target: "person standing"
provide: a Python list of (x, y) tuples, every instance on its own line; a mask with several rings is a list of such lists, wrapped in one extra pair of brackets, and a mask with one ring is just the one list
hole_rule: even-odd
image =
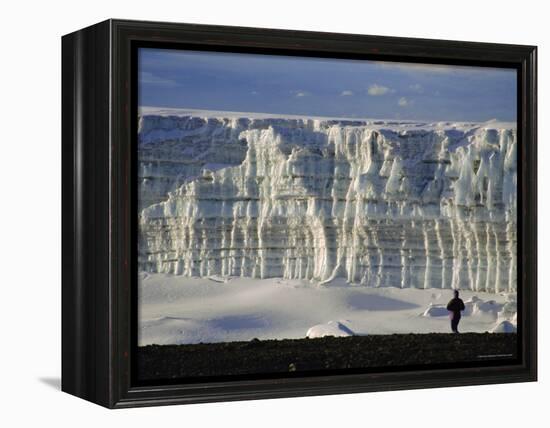
[(447, 306), (447, 309), (449, 312), (451, 323), (451, 328), (454, 333), (458, 333), (458, 325), (460, 321), (461, 317), (461, 312), (465, 310), (465, 306), (463, 301), (459, 297), (459, 291), (454, 289), (454, 298), (450, 300)]

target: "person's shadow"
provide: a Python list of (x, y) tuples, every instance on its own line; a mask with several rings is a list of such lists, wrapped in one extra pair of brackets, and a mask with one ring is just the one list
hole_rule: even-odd
[(57, 390), (61, 390), (61, 379), (58, 377), (42, 377), (37, 379), (44, 384), (48, 386)]

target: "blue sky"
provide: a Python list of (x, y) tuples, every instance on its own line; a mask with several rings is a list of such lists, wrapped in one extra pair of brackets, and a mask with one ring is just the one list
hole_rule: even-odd
[(441, 66), (356, 60), (327, 59), (248, 54), (204, 52), (141, 48), (139, 52), (139, 105), (164, 107), (338, 117), (466, 121), (483, 121), (494, 119), (509, 121), (516, 121), (516, 70), (478, 67)]

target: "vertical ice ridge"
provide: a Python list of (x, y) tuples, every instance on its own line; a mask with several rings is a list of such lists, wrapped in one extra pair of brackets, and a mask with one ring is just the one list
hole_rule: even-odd
[[(192, 276), (208, 275), (301, 278), (325, 282), (341, 276), (351, 283), (373, 286), (464, 288), (495, 292), (516, 290), (516, 130), (511, 127), (423, 127), (375, 126), (365, 122), (346, 124), (333, 121), (261, 120), (225, 120), (208, 118), (185, 125), (184, 133), (167, 129), (170, 140), (158, 139), (160, 153), (169, 146), (185, 160), (184, 152), (191, 151), (219, 167), (210, 167), (202, 160), (189, 167), (192, 172), (170, 182), (169, 190), (158, 192), (148, 199), (148, 188), (142, 188), (143, 199), (152, 201), (140, 214), (139, 265), (144, 270)], [(140, 160), (157, 153), (151, 146), (155, 138), (144, 138), (140, 147)], [(159, 162), (157, 172), (165, 168)]]

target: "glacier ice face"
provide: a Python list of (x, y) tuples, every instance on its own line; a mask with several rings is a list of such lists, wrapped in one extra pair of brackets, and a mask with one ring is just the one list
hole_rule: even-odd
[(146, 116), (140, 117), (138, 132), (139, 153), (138, 158), (139, 193), (138, 206), (140, 210), (151, 205), (166, 200), (170, 192), (174, 191), (186, 182), (200, 176), (204, 170), (213, 170), (241, 164), (246, 156), (247, 148), (246, 141), (239, 138), (239, 134), (248, 124), (248, 120), (216, 119), (205, 120), (194, 117), (180, 117)]
[(374, 286), (461, 288), (493, 292), (514, 291), (516, 287), (516, 234), (517, 142), (515, 124), (467, 124), (272, 118), (169, 116), (147, 114), (140, 118), (139, 143), (139, 266), (141, 270), (191, 276), (233, 276), (298, 278), (326, 282), (342, 276), (350, 283)]

